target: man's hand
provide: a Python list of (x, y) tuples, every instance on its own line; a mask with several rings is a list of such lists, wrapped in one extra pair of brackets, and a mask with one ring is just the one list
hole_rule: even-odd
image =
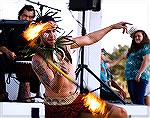
[(126, 93), (123, 91), (119, 91), (119, 94), (122, 99), (125, 99), (126, 97)]
[(13, 60), (16, 59), (16, 54), (14, 52), (8, 51), (7, 50), (6, 54), (8, 57), (8, 58)]
[(13, 60), (16, 59), (16, 54), (8, 49), (7, 47), (3, 46), (1, 46), (0, 49), (1, 52), (6, 54), (8, 58)]
[(128, 33), (127, 26), (125, 25), (133, 25), (133, 24), (126, 22), (121, 22), (117, 23), (110, 26), (114, 29), (123, 29), (123, 33), (126, 33), (124, 32)]

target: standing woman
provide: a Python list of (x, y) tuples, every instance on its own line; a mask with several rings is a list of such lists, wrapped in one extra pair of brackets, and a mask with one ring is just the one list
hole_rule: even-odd
[(150, 41), (145, 31), (141, 30), (136, 30), (132, 35), (132, 43), (130, 48), (127, 54), (127, 59), (126, 63), (125, 76), (127, 81), (128, 87), (128, 91), (130, 95), (131, 100), (133, 104), (140, 104), (144, 105), (144, 97), (148, 83), (150, 80)]

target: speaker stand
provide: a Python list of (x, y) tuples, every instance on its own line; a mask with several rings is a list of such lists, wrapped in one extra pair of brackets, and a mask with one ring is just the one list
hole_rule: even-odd
[[(89, 69), (87, 65), (84, 64), (84, 46), (82, 46), (81, 49), (81, 64), (79, 64), (75, 72), (76, 72), (76, 76), (77, 78), (80, 72), (80, 92), (81, 94), (85, 92), (84, 89), (85, 91), (83, 83), (84, 79), (83, 77), (84, 75), (84, 69), (85, 69), (91, 74), (99, 81), (101, 85), (107, 89), (119, 99), (117, 100), (119, 100), (124, 104), (126, 104), (126, 102), (119, 96), (108, 86), (98, 77)], [(84, 24), (85, 26), (85, 10), (83, 10), (82, 25), (82, 35), (83, 37), (86, 33), (86, 30)], [(92, 92), (94, 92), (93, 90)]]

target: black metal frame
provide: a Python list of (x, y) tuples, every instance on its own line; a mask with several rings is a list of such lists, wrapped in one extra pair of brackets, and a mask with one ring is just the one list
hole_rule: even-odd
[[(86, 64), (84, 64), (84, 46), (82, 46), (81, 49), (81, 64), (78, 64), (78, 66), (76, 70), (76, 76), (77, 78), (79, 74), (81, 71), (80, 78), (80, 93), (84, 93), (84, 89), (85, 91), (83, 83), (84, 79), (83, 77), (84, 75), (84, 69), (85, 69), (97, 79), (103, 87), (107, 89), (113, 94), (117, 97), (115, 98), (119, 98), (117, 99), (122, 102), (124, 104), (126, 104), (126, 102), (119, 96), (108, 86), (98, 77), (90, 70)], [(85, 10), (83, 10), (82, 25), (82, 35), (83, 37), (86, 33), (85, 24)], [(101, 88), (101, 85), (100, 87), (96, 89), (91, 91), (92, 92), (93, 92)]]

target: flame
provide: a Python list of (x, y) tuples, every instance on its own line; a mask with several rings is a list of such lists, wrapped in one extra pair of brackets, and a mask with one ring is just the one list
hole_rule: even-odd
[(49, 29), (53, 29), (57, 27), (56, 26), (54, 23), (50, 22), (43, 23), (39, 22), (41, 23), (34, 23), (36, 24), (31, 23), (28, 28), (24, 31), (22, 35), (23, 35), (23, 36), (27, 41), (31, 41), (30, 42), (29, 46), (34, 46), (37, 38), (39, 37), (41, 33)]
[(97, 97), (96, 95), (92, 93), (88, 93), (87, 95), (83, 97), (83, 100), (85, 107), (89, 107), (88, 108), (92, 113), (94, 116), (97, 112), (98, 113), (104, 114), (105, 112), (105, 110), (106, 102)]

